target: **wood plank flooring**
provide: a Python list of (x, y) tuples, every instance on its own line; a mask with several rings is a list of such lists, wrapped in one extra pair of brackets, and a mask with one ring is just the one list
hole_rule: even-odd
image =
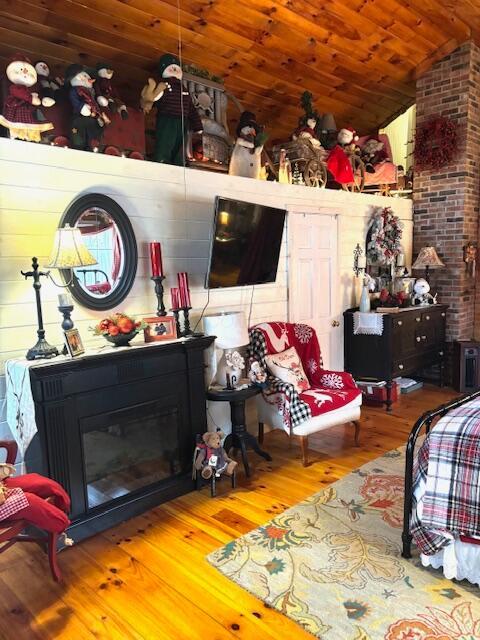
[(382, 453), (404, 443), (416, 418), (427, 409), (433, 408), (457, 395), (451, 390), (428, 387), (401, 397), (390, 416), (382, 409), (365, 407), (362, 412), (361, 447), (353, 447), (353, 428), (341, 426), (311, 438), (310, 467), (302, 468), (299, 447), (296, 443), (290, 448), (285, 433), (274, 432), (265, 436), (265, 447), (274, 457), (270, 464), (250, 453), (254, 473), (250, 481), (240, 472), (237, 490), (232, 490), (228, 481), (219, 483), (219, 497), (211, 500), (208, 487), (165, 504), (63, 552), (59, 559), (64, 576), (64, 585), (56, 585), (50, 578), (46, 556), (33, 545), (17, 545), (0, 557), (0, 639), (5, 640), (120, 640), (225, 640), (233, 638), (263, 640), (307, 639), (312, 637), (286, 617), (270, 609), (208, 565), (204, 558), (209, 552), (255, 527)]

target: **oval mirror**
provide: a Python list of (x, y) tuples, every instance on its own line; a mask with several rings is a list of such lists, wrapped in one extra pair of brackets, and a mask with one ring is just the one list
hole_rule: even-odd
[(88, 194), (77, 199), (67, 209), (60, 222), (60, 228), (67, 224), (80, 230), (84, 244), (97, 261), (96, 265), (74, 268), (72, 279), (70, 270), (61, 270), (65, 282), (72, 281), (68, 286), (75, 300), (87, 308), (98, 310), (112, 309), (125, 299), (132, 287), (136, 275), (138, 254), (136, 242), (132, 226), (124, 210), (111, 198), (102, 194)]

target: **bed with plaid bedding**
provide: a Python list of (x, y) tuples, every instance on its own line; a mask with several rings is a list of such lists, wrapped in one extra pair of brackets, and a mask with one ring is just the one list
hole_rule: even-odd
[(429, 556), (435, 554), (451, 542), (452, 538), (473, 537), (480, 537), (480, 397), (451, 410), (440, 419), (426, 438), (419, 450), (414, 471), (414, 497), (411, 524), (411, 533), (416, 544), (422, 553)]

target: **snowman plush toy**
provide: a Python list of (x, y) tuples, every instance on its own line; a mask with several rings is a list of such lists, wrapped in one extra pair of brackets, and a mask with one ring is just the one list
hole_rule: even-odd
[(35, 63), (35, 69), (37, 73), (39, 88), (40, 86), (40, 95), (42, 99), (42, 104), (49, 107), (54, 105), (56, 102), (56, 98), (55, 94), (59, 91), (61, 83), (51, 78), (49, 65), (45, 61), (41, 60)]
[(196, 109), (189, 93), (185, 88), (182, 81), (183, 73), (179, 60), (174, 54), (164, 54), (160, 59), (158, 65), (158, 71), (166, 87), (154, 98), (157, 109), (156, 130), (156, 138), (154, 154), (154, 161), (181, 166), (185, 165), (184, 149), (187, 145), (188, 133), (202, 133), (203, 127), (200, 116)]
[(71, 127), (72, 148), (83, 150), (96, 150), (103, 133), (104, 126), (110, 122), (108, 118), (98, 105), (93, 87), (95, 80), (85, 67), (79, 64), (72, 64), (67, 68), (65, 76), (65, 84), (69, 90), (69, 96), (73, 112), (73, 117)]
[(413, 288), (415, 293), (412, 296), (412, 305), (425, 306), (432, 304), (436, 304), (437, 300), (436, 301), (437, 296), (432, 296), (430, 293), (430, 286), (426, 279), (420, 278), (416, 280)]
[(96, 68), (97, 76), (95, 84), (95, 92), (97, 101), (101, 108), (108, 107), (112, 113), (119, 113), (123, 121), (124, 120), (128, 119), (128, 111), (126, 105), (121, 99), (117, 90), (112, 81), (114, 70), (110, 68), (110, 66), (104, 63), (97, 63)]
[(261, 171), (261, 155), (266, 137), (266, 135), (258, 124), (255, 116), (252, 112), (244, 111), (241, 115), (236, 132), (237, 137), (230, 161), (229, 170), (229, 175), (239, 176), (259, 179)]
[(52, 104), (45, 98), (41, 99), (36, 89), (38, 77), (35, 68), (31, 63), (29, 59), (20, 54), (16, 54), (9, 61), (6, 68), (6, 76), (9, 82), (8, 91), (3, 104), (3, 112), (0, 116), (0, 124), (8, 129), (10, 138), (30, 141), (41, 142), (41, 133), (53, 129), (53, 124), (47, 120), (40, 107), (47, 107)]

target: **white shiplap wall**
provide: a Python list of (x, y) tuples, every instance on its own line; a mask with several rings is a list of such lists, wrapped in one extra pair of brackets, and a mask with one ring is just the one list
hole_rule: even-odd
[[(203, 286), (208, 256), (214, 197), (220, 195), (305, 212), (334, 212), (339, 214), (339, 270), (337, 283), (344, 309), (354, 303), (351, 266), (353, 247), (364, 238), (372, 206), (391, 206), (404, 222), (404, 246), (408, 261), (411, 253), (412, 221), (412, 201), (277, 184), (158, 164), (113, 157), (4, 139), (0, 139), (0, 375), (3, 371), (3, 362), (9, 358), (22, 356), (36, 340), (36, 314), (31, 280), (23, 281), (19, 271), (28, 269), (33, 255), (44, 265), (50, 251), (54, 233), (63, 212), (74, 198), (92, 191), (109, 195), (123, 207), (132, 222), (139, 250), (139, 263), (136, 282), (129, 296), (120, 306), (123, 311), (139, 317), (152, 314), (156, 302), (149, 276), (148, 241), (161, 240), (166, 278), (166, 300), (170, 301), (168, 287), (176, 285), (176, 272), (188, 270), (192, 292), (193, 320), (207, 300)], [(284, 241), (276, 284), (255, 287), (252, 323), (264, 320), (287, 320), (287, 255)], [(47, 279), (42, 280), (42, 297), (47, 340), (53, 344), (61, 344), (60, 316), (57, 307), (58, 289)], [(252, 289), (247, 287), (212, 291), (208, 313), (220, 309), (243, 309), (248, 313)], [(104, 315), (76, 306), (72, 316), (86, 344), (100, 344), (102, 339), (91, 337), (87, 329)], [(0, 438), (7, 432), (4, 416), (0, 414)], [(0, 406), (4, 395), (4, 378), (0, 377)]]

